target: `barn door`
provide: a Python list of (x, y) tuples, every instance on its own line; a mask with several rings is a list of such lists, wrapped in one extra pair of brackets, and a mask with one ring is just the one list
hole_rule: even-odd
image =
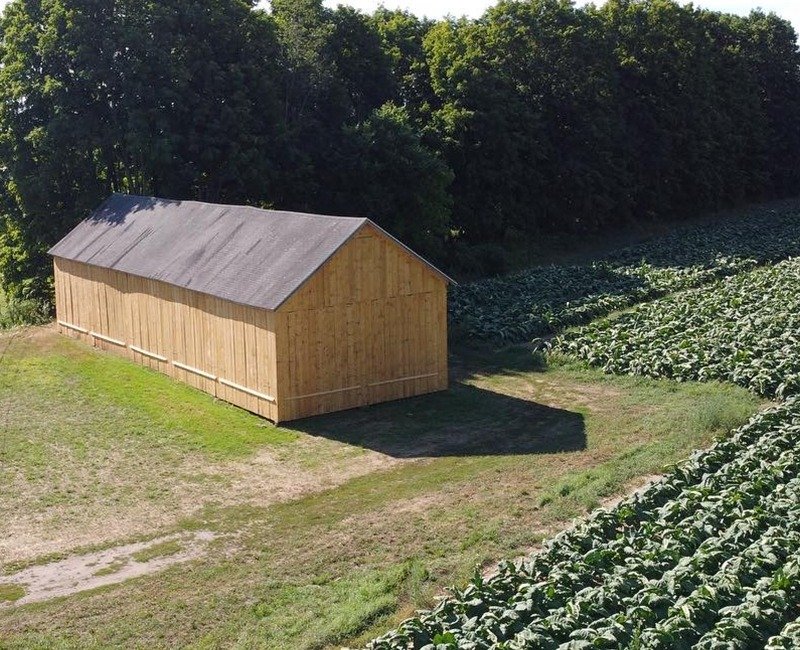
[(291, 417), (301, 417), (358, 406), (364, 403), (364, 378), (363, 364), (366, 357), (362, 331), (363, 319), (359, 303), (287, 313), (288, 355), (288, 389), (286, 398), (290, 403)]

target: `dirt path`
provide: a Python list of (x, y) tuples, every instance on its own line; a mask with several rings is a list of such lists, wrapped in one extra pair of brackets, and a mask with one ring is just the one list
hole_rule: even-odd
[[(55, 479), (30, 480), (7, 473), (7, 497), (0, 498), (0, 573), (3, 564), (27, 562), (56, 553), (68, 553), (77, 548), (102, 544), (112, 544), (119, 540), (168, 530), (182, 519), (195, 516), (207, 506), (220, 508), (242, 505), (261, 507), (289, 501), (339, 486), (351, 479), (388, 468), (402, 461), (375, 452), (353, 453), (344, 445), (331, 441), (304, 438), (293, 443), (291, 448), (279, 455), (271, 448), (261, 449), (247, 459), (215, 463), (189, 456), (175, 459), (169, 468), (157, 457), (137, 458), (127, 449), (109, 450), (102, 454), (89, 450), (91, 464), (76, 462)], [(60, 495), (69, 495), (66, 504), (51, 504), (54, 484)], [(327, 459), (310, 466), (302, 462), (303, 457)], [(95, 523), (99, 518), (106, 523), (99, 531)]]
[(176, 534), (158, 538), (145, 542), (124, 545), (81, 555), (74, 555), (62, 560), (30, 567), (8, 576), (0, 577), (0, 592), (14, 588), (24, 595), (15, 600), (0, 601), (0, 607), (9, 607), (42, 601), (124, 581), (131, 578), (154, 573), (170, 566), (197, 558), (204, 554), (208, 544), (218, 536), (208, 530), (190, 533)]

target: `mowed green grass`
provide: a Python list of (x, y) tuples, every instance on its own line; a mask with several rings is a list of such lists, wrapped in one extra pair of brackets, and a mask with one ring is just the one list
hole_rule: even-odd
[[(272, 426), (240, 409), (211, 400), (204, 394), (156, 373), (146, 372), (126, 360), (112, 355), (96, 354), (64, 337), (37, 334), (31, 338), (30, 331), (0, 338), (0, 355), (5, 347), (4, 371), (0, 377), (0, 390), (11, 391), (28, 387), (24, 400), (44, 400), (51, 404), (68, 403), (73, 408), (78, 405), (93, 413), (108, 411), (111, 421), (128, 420), (128, 426), (103, 428), (99, 431), (106, 442), (133, 434), (150, 444), (166, 444), (221, 457), (241, 455), (260, 445), (285, 443), (295, 438), (295, 434)], [(59, 441), (72, 447), (100, 442), (86, 439), (87, 431), (66, 426), (57, 432)], [(45, 435), (57, 433), (49, 425), (39, 436), (38, 443), (45, 444)], [(58, 413), (54, 412), (55, 420), (47, 424), (60, 424)]]
[[(464, 583), (478, 567), (523, 554), (575, 517), (632, 488), (748, 418), (763, 403), (742, 389), (722, 384), (673, 383), (604, 375), (572, 365), (542, 367), (527, 349), (455, 351), (452, 356), (452, 387), (446, 392), (297, 422), (280, 428), (152, 372), (57, 336), (51, 330), (37, 328), (11, 346), (0, 366), (0, 482), (0, 532), (28, 507), (50, 527), (27, 531), (34, 538), (62, 525), (66, 531), (80, 513), (97, 512), (93, 526), (102, 530), (121, 508), (134, 513), (141, 500), (162, 517), (153, 519), (152, 536), (189, 528), (218, 533), (207, 554), (194, 561), (124, 583), (47, 602), (0, 609), (0, 648), (179, 647), (320, 648), (356, 645), (386, 629), (418, 607), (429, 606), (447, 585)], [(315, 488), (272, 503), (267, 498), (269, 484), (260, 492), (238, 492), (237, 472), (249, 480), (263, 455), (286, 474), (305, 471)], [(196, 497), (179, 510), (171, 504), (187, 490)], [(196, 495), (225, 493), (207, 501)]]

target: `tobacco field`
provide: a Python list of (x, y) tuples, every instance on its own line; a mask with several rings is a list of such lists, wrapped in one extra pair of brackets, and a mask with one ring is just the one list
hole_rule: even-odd
[(638, 306), (628, 312), (564, 334), (553, 341), (552, 349), (581, 359), (610, 373), (640, 375), (681, 380), (720, 380), (735, 383), (764, 396), (780, 398), (800, 392), (800, 259), (792, 259), (775, 265), (728, 278), (699, 289), (685, 292)]
[(644, 489), (609, 509), (599, 509), (545, 543), (543, 549), (518, 562), (504, 562), (489, 578), (477, 571), (471, 582), (368, 645), (369, 650), (521, 650), (525, 649), (574, 650), (589, 648), (738, 650), (799, 648), (800, 642), (800, 287), (799, 211), (766, 212), (713, 228), (700, 226), (621, 252), (590, 265), (542, 268), (457, 288), (450, 302), (451, 317), (470, 337), (515, 343), (555, 333), (555, 337), (533, 342), (553, 360), (575, 359), (613, 374), (631, 374), (666, 380), (731, 382), (779, 402), (701, 451)]
[(636, 246), (626, 248), (592, 263), (583, 265), (536, 267), (522, 272), (452, 287), (449, 300), (449, 319), (453, 328), (469, 338), (514, 343), (527, 342), (533, 338), (559, 332), (565, 328), (583, 324), (616, 311), (681, 290), (701, 286), (764, 265), (800, 255), (800, 207), (789, 201), (778, 208), (763, 207), (728, 221), (687, 228)]
[(421, 648), (428, 650), (477, 649), (518, 650), (526, 649), (635, 648), (674, 649), (795, 648), (800, 635), (800, 451), (797, 442), (800, 426), (800, 400), (793, 398), (758, 415), (707, 450), (697, 453), (645, 490), (626, 499), (610, 510), (602, 509), (550, 540), (543, 550), (518, 563), (503, 563), (496, 574), (484, 580), (479, 573), (469, 585), (443, 600), (431, 611), (422, 612), (368, 646), (370, 650)]

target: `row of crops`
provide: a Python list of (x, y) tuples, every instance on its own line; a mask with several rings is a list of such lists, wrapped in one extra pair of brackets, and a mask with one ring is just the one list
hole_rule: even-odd
[(675, 649), (800, 648), (800, 445), (800, 398), (792, 398), (760, 415), (707, 450), (699, 452), (644, 491), (626, 499), (611, 510), (600, 510), (551, 540), (544, 549), (520, 563), (503, 563), (497, 574), (485, 580), (479, 575), (467, 586), (369, 645), (370, 650), (421, 648), (428, 650), (631, 648)]
[(624, 249), (592, 264), (533, 268), (523, 272), (454, 287), (450, 293), (449, 313), (451, 325), (461, 335), (472, 338), (519, 342), (560, 331), (569, 326), (584, 324), (615, 311), (674, 292), (703, 285), (769, 263), (800, 255), (800, 208), (795, 204), (786, 203), (780, 208), (763, 208), (736, 219), (693, 227), (637, 246)]
[(451, 317), (469, 336), (519, 342), (581, 324), (542, 344), (551, 352), (579, 358), (605, 371), (677, 380), (728, 381), (784, 402), (760, 414), (708, 450), (697, 453), (642, 493), (629, 497), (611, 510), (599, 510), (548, 542), (543, 550), (518, 563), (504, 563), (490, 579), (477, 574), (470, 584), (368, 645), (371, 650), (482, 650), (617, 648), (728, 650), (800, 648), (800, 384), (800, 211), (787, 210), (717, 227), (692, 229), (618, 254), (594, 265), (539, 269), (458, 288), (451, 299)]
[(780, 398), (800, 392), (800, 257), (725, 279), (699, 289), (677, 294), (638, 306), (616, 317), (603, 319), (592, 324), (564, 334), (550, 342), (552, 349), (581, 359), (610, 373), (640, 375), (681, 380), (721, 380), (741, 385), (761, 395)]

